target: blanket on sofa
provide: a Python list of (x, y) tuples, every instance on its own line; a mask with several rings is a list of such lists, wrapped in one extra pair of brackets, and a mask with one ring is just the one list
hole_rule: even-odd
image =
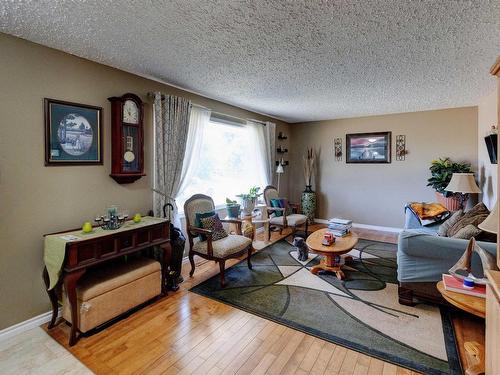
[(439, 203), (412, 202), (408, 206), (414, 214), (418, 217), (420, 221), (425, 221), (429, 220), (434, 222), (442, 220), (448, 216), (449, 212), (446, 207)]

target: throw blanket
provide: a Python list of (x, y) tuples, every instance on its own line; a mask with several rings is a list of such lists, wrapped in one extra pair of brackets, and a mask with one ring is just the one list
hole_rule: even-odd
[(444, 219), (449, 215), (449, 211), (444, 206), (439, 203), (425, 203), (413, 202), (408, 206), (412, 212), (416, 215), (423, 225), (427, 225), (431, 223), (440, 221)]

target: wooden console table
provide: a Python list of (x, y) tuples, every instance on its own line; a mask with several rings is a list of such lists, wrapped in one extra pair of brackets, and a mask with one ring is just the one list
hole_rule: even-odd
[(123, 227), (118, 230), (103, 231), (96, 235), (87, 237), (80, 231), (70, 231), (49, 235), (60, 237), (69, 234), (76, 235), (81, 238), (74, 241), (66, 242), (64, 260), (58, 280), (52, 283), (46, 265), (43, 272), (43, 277), (52, 307), (52, 317), (48, 329), (54, 327), (58, 314), (58, 301), (55, 285), (64, 284), (70, 305), (72, 322), (69, 345), (73, 346), (78, 340), (78, 318), (76, 289), (78, 281), (87, 269), (123, 256), (128, 255), (153, 246), (159, 246), (163, 249), (162, 266), (162, 295), (166, 295), (166, 285), (167, 267), (171, 253), (169, 230), (169, 221), (164, 219), (144, 217), (144, 223), (135, 225), (131, 222), (127, 222)]

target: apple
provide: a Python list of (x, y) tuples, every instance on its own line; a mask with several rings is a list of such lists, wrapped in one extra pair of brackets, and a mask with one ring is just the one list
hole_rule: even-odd
[(136, 213), (133, 218), (134, 223), (139, 223), (141, 220), (141, 215), (138, 213)]
[(89, 222), (85, 222), (82, 227), (82, 231), (85, 233), (89, 233), (93, 231), (93, 228), (91, 223)]

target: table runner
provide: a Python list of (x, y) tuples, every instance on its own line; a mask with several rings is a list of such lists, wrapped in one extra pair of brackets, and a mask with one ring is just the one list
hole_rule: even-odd
[(44, 261), (49, 276), (50, 284), (48, 290), (54, 289), (59, 279), (65, 256), (65, 250), (67, 242), (73, 242), (95, 238), (148, 226), (168, 221), (166, 219), (147, 216), (141, 219), (141, 222), (135, 223), (131, 220), (127, 221), (121, 228), (114, 230), (105, 230), (97, 226), (91, 233), (84, 233), (81, 229), (73, 231), (56, 234), (46, 235), (44, 241)]

